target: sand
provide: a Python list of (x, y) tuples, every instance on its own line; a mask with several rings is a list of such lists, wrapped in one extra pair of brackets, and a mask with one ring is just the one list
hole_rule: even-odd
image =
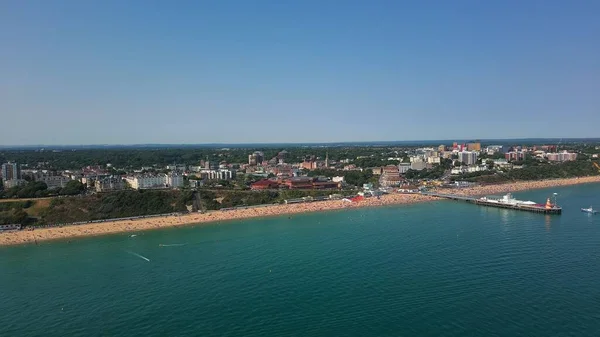
[[(378, 198), (368, 198), (358, 202), (348, 202), (340, 200), (331, 200), (318, 202), (286, 205), (275, 205), (251, 209), (240, 209), (224, 211), (213, 211), (202, 214), (194, 213), (177, 216), (170, 216), (120, 221), (116, 221), (69, 226), (28, 230), (0, 233), (0, 245), (10, 245), (32, 243), (46, 240), (63, 239), (125, 232), (134, 233), (145, 230), (172, 227), (190, 224), (201, 224), (222, 222), (232, 220), (313, 212), (350, 208), (408, 204), (436, 200), (436, 198), (415, 194), (409, 194), (391, 193)], [(457, 189), (440, 189), (440, 192), (474, 196), (496, 194), (560, 186), (600, 182), (600, 176), (589, 177), (522, 182)]]

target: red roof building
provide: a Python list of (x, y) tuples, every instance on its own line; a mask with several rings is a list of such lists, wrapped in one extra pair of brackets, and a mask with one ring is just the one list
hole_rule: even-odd
[(252, 191), (253, 190), (260, 190), (275, 189), (279, 187), (279, 183), (278, 182), (266, 179), (265, 179), (258, 181), (250, 185)]

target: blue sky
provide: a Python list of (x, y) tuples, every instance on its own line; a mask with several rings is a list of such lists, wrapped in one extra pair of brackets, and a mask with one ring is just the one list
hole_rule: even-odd
[(263, 142), (314, 142), (484, 138), (597, 137), (600, 123), (600, 1), (507, 0), (499, 1), (333, 1), (329, 0), (277, 1), (46, 1), (6, 0), (0, 6), (0, 145), (37, 144), (226, 143)]

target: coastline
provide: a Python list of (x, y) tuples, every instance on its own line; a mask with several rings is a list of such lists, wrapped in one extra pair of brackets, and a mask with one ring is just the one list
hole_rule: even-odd
[[(74, 238), (109, 234), (135, 232), (153, 229), (167, 228), (185, 225), (215, 223), (233, 220), (238, 220), (261, 217), (266, 217), (335, 210), (349, 208), (355, 208), (411, 204), (441, 199), (417, 194), (408, 194), (392, 193), (376, 198), (370, 198), (354, 203), (350, 203), (340, 200), (331, 200), (308, 203), (285, 205), (272, 205), (259, 208), (239, 209), (224, 211), (212, 211), (205, 213), (194, 213), (177, 216), (170, 216), (129, 220), (124, 220), (68, 226), (0, 233), (0, 246), (26, 244), (42, 241)], [(547, 188), (600, 182), (600, 176), (517, 182), (457, 189), (453, 189), (452, 193), (456, 194), (473, 196), (505, 193)]]

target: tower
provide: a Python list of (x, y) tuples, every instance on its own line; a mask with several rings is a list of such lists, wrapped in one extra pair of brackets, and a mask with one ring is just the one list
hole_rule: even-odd
[(328, 156), (328, 150), (326, 153), (325, 163), (325, 167), (327, 168), (329, 167)]

